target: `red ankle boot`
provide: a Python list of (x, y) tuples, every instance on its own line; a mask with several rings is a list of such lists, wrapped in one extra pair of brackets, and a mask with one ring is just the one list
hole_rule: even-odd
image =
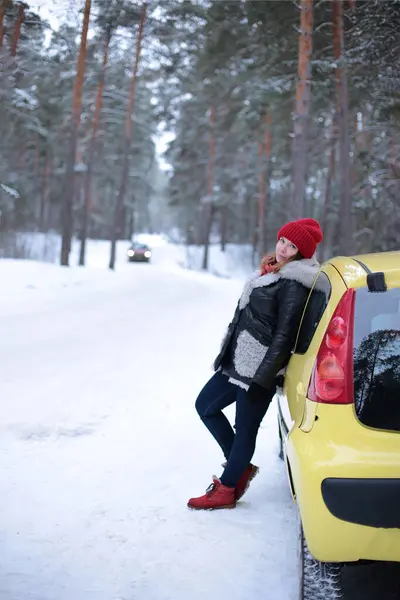
[(235, 497), (236, 501), (240, 499), (245, 493), (249, 487), (250, 484), (259, 471), (258, 467), (250, 463), (244, 472), (239, 480), (235, 489)]
[[(235, 497), (236, 501), (242, 497), (249, 487), (251, 480), (256, 476), (259, 471), (258, 467), (250, 463), (242, 475), (235, 489)], [(226, 460), (221, 466), (225, 468), (227, 464)]]
[(235, 488), (231, 488), (223, 485), (218, 478), (213, 477), (213, 482), (206, 491), (205, 495), (195, 498), (191, 498), (188, 502), (188, 507), (192, 509), (201, 510), (210, 510), (228, 508), (233, 508), (236, 506), (235, 493)]

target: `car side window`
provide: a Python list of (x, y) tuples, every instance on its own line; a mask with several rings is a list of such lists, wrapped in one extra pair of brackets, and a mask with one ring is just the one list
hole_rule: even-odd
[(295, 354), (305, 354), (308, 349), (320, 321), (330, 299), (332, 287), (329, 278), (324, 272), (320, 272), (313, 288), (309, 295), (300, 328), (295, 349)]

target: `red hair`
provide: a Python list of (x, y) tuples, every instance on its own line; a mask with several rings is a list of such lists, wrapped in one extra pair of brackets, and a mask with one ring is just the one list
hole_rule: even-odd
[(269, 254), (263, 257), (262, 261), (260, 266), (262, 275), (268, 272), (277, 273), (281, 270), (281, 268), (290, 262), (297, 260), (301, 260), (303, 258), (299, 251), (295, 255), (285, 260), (278, 262), (276, 260), (276, 254), (274, 253)]

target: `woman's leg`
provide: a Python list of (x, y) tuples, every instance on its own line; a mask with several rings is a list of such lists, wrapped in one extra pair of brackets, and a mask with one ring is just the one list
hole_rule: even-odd
[(221, 477), (221, 483), (226, 486), (235, 488), (240, 478), (251, 461), (255, 450), (256, 440), (259, 428), (277, 388), (273, 387), (265, 391), (265, 397), (261, 400), (253, 401), (248, 398), (245, 390), (238, 388), (236, 407), (236, 422), (235, 420), (236, 433), (227, 462), (225, 469)]
[(238, 387), (233, 384), (229, 383), (228, 377), (220, 372), (216, 372), (204, 387), (197, 398), (195, 406), (198, 413), (201, 419), (221, 447), (225, 458), (228, 458), (231, 450), (235, 435), (227, 417), (222, 412), (222, 410), (236, 401), (237, 395)]

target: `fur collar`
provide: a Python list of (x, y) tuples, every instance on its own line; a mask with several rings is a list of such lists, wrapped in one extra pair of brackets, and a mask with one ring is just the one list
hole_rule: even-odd
[(258, 269), (252, 274), (245, 284), (239, 303), (239, 308), (242, 309), (248, 304), (251, 292), (258, 287), (268, 286), (276, 282), (281, 279), (288, 279), (296, 281), (308, 288), (311, 289), (320, 267), (315, 255), (310, 259), (302, 259), (297, 261), (293, 261), (287, 264), (277, 273), (270, 273), (260, 276), (261, 271)]

